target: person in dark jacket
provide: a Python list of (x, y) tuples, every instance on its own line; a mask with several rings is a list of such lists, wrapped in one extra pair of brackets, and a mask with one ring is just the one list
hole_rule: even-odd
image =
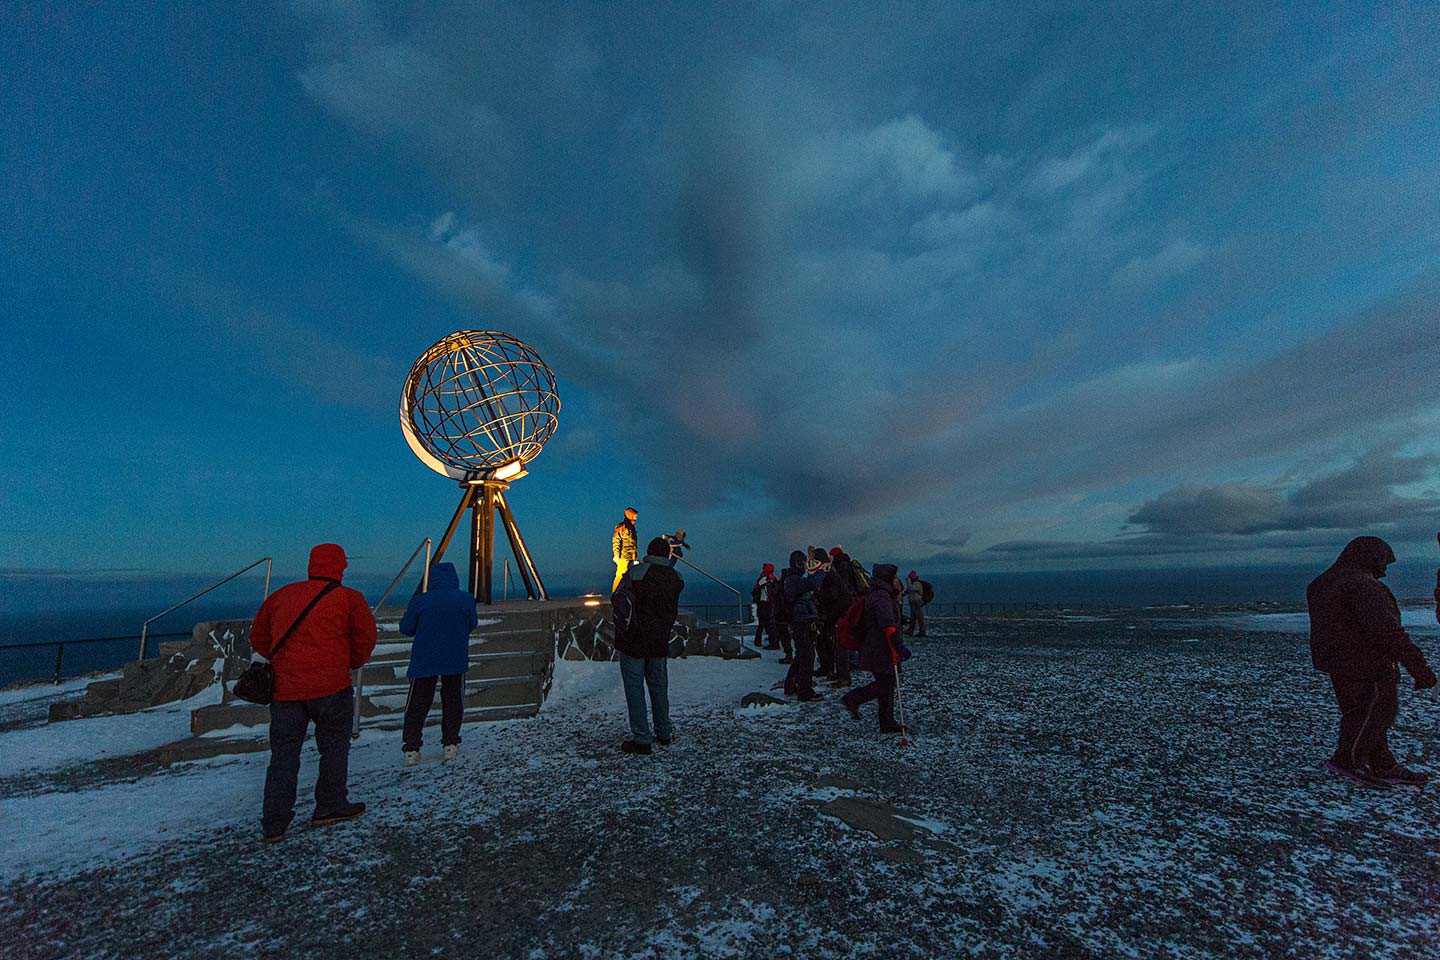
[[(276, 589), (262, 604), (253, 621), (250, 639), (252, 650), (271, 660), (274, 672), (274, 697), (269, 707), (271, 758), (266, 777), (261, 831), (265, 842), (282, 840), (294, 815), (301, 750), (311, 721), (320, 757), (311, 825), (326, 825), (362, 815), (366, 804), (348, 801), (348, 758), (354, 701), (350, 672), (368, 662), (377, 641), (376, 623), (361, 593), (340, 583), (348, 561), (341, 546), (323, 543), (311, 549), (307, 580)], [(275, 648), (288, 630), (289, 635), (277, 654)]]
[[(776, 631), (773, 619), (775, 605), (778, 596), (779, 582), (774, 575), (774, 564), (764, 563), (762, 567), (762, 573), (752, 588), (752, 600), (756, 607), (757, 624), (753, 643), (757, 648), (768, 649), (777, 649), (779, 645), (776, 638)], [(768, 641), (762, 645), (762, 637)]]
[(822, 670), (832, 681), (832, 687), (848, 687), (851, 682), (851, 668), (848, 651), (839, 649), (835, 644), (835, 627), (838, 620), (843, 616), (853, 600), (859, 595), (849, 558), (837, 547), (830, 552), (830, 564), (823, 578), (819, 594), (822, 623), (822, 642), (828, 645), (830, 652), (828, 660), (829, 672)]
[(1389, 545), (1379, 537), (1363, 536), (1350, 541), (1331, 567), (1307, 587), (1312, 663), (1317, 670), (1329, 674), (1341, 715), (1338, 747), (1325, 767), (1335, 774), (1370, 787), (1387, 788), (1395, 784), (1424, 785), (1429, 775), (1403, 768), (1388, 749), (1387, 735), (1398, 714), (1399, 663), (1413, 677), (1416, 690), (1433, 688), (1438, 682), (1425, 657), (1402, 627), (1398, 603), (1381, 580), (1395, 557)]
[(401, 633), (414, 638), (407, 673), (410, 685), (404, 718), (402, 747), (405, 765), (412, 766), (419, 762), (425, 721), (433, 704), (437, 681), (441, 691), (443, 760), (453, 760), (458, 754), (463, 713), (464, 679), (469, 667), (469, 636), (479, 622), (475, 597), (461, 589), (454, 564), (444, 562), (435, 565), (430, 574), (427, 591), (413, 595), (399, 625)]
[(670, 549), (664, 538), (655, 538), (649, 544), (643, 561), (627, 570), (620, 590), (633, 589), (633, 615), (622, 636), (618, 630), (615, 645), (618, 651), (632, 737), (622, 742), (621, 749), (628, 753), (651, 754), (652, 730), (648, 721), (645, 695), (648, 688), (654, 724), (652, 741), (663, 746), (673, 742), (673, 726), (669, 717), (667, 664), (670, 641), (678, 614), (678, 600), (684, 586), (682, 576), (669, 565)]
[(824, 572), (807, 573), (807, 556), (805, 551), (797, 550), (790, 555), (790, 565), (782, 580), (783, 597), (789, 614), (789, 632), (794, 651), (793, 659), (784, 682), (785, 693), (795, 695), (802, 703), (824, 699), (814, 688), (813, 676), (816, 645), (821, 629), (818, 601), (818, 592), (823, 580)]
[(895, 695), (900, 658), (900, 610), (897, 568), (889, 564), (877, 564), (873, 569), (862, 621), (863, 638), (860, 653), (860, 668), (872, 672), (873, 682), (844, 694), (841, 701), (853, 718), (860, 719), (859, 707), (873, 700), (878, 700), (880, 730), (887, 733), (904, 732), (894, 717)]

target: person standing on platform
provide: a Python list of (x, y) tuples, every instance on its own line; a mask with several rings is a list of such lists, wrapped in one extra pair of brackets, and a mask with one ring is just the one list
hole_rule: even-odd
[[(776, 639), (776, 633), (773, 617), (779, 583), (774, 574), (774, 565), (766, 562), (762, 567), (762, 573), (752, 588), (752, 601), (755, 605), (757, 622), (753, 644), (758, 648), (767, 649), (777, 649), (779, 645)], [(762, 636), (768, 641), (762, 647)]]
[(368, 662), (377, 641), (376, 621), (359, 591), (340, 585), (348, 560), (339, 544), (322, 544), (311, 549), (307, 580), (280, 587), (263, 602), (253, 621), (250, 639), (251, 649), (270, 660), (275, 674), (269, 733), (271, 757), (266, 776), (262, 820), (262, 839), (269, 844), (283, 839), (294, 816), (301, 751), (310, 723), (314, 723), (319, 759), (312, 827), (360, 817), (366, 805), (348, 801), (348, 759), (354, 703), (350, 672)]
[(412, 597), (399, 625), (402, 634), (414, 637), (407, 671), (410, 687), (404, 716), (402, 749), (405, 767), (419, 764), (425, 721), (433, 704), (437, 681), (440, 687), (442, 710), (442, 760), (453, 760), (458, 754), (464, 709), (464, 679), (469, 667), (469, 636), (479, 622), (475, 597), (460, 588), (454, 564), (442, 561), (430, 571), (428, 590)]
[(637, 558), (637, 535), (636, 522), (638, 518), (638, 512), (634, 507), (626, 508), (621, 521), (615, 526), (612, 537), (612, 553), (616, 571), (612, 588), (612, 593), (619, 587), (620, 581), (627, 569)]
[(1348, 543), (1334, 564), (1307, 586), (1312, 662), (1316, 669), (1329, 675), (1340, 714), (1338, 747), (1325, 766), (1330, 773), (1369, 787), (1386, 790), (1398, 784), (1424, 786), (1429, 775), (1400, 765), (1388, 747), (1387, 735), (1398, 714), (1399, 663), (1412, 676), (1416, 690), (1435, 688), (1438, 680), (1423, 654), (1402, 627), (1399, 607), (1391, 591), (1380, 581), (1396, 558), (1390, 546), (1379, 537), (1361, 536)]
[[(628, 570), (612, 599), (615, 618), (615, 638), (632, 736), (620, 744), (623, 752), (646, 755), (652, 753), (652, 741), (666, 747), (673, 741), (673, 727), (669, 715), (667, 665), (670, 641), (678, 615), (678, 600), (684, 586), (683, 578), (670, 564), (670, 548), (665, 539), (657, 537), (650, 542), (644, 560)], [(650, 697), (649, 712), (653, 717), (653, 734), (646, 707), (646, 691)]]

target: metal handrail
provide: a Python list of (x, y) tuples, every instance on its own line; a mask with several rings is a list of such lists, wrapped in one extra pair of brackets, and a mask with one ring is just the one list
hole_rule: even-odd
[[(373, 606), (371, 611), (373, 616), (381, 607), (395, 587), (405, 575), (421, 551), (425, 551), (426, 557), (420, 589), (421, 593), (427, 592), (431, 565), (431, 556), (432, 538), (426, 537), (419, 544)], [(352, 739), (358, 738), (360, 730), (361, 708), (361, 699), (363, 692), (363, 675), (364, 665), (353, 671), (352, 684), (354, 688), (352, 726)]]
[[(62, 678), (64, 652), (67, 644), (75, 645), (110, 642), (128, 641), (136, 639), (137, 635), (85, 638), (66, 640), (55, 640), (37, 641), (12, 644), (0, 644), (0, 654), (8, 650), (31, 649), (56, 646), (56, 660), (54, 672), (54, 683), (59, 684)], [(190, 631), (150, 635), (158, 639), (168, 639), (184, 636), (192, 636)]]
[(268, 598), (273, 562), (272, 557), (263, 557), (221, 580), (209, 586), (183, 601), (150, 618), (143, 623), (140, 638), (138, 660), (145, 660), (145, 645), (149, 624), (190, 603), (247, 572), (262, 563), (266, 564), (266, 570), (262, 601)]
[(743, 594), (731, 585), (697, 566), (682, 556), (675, 559), (684, 564), (729, 591), (735, 594), (737, 600), (739, 615), (737, 623), (737, 639), (743, 648), (746, 631), (745, 616), (746, 605)]

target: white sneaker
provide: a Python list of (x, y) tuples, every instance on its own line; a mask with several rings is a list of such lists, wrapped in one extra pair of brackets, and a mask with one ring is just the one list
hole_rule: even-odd
[(408, 768), (418, 765), (421, 759), (420, 751), (415, 750), (413, 751), (404, 751), (404, 766)]
[(443, 746), (442, 762), (454, 760), (458, 757), (459, 748), (459, 744), (452, 744)]

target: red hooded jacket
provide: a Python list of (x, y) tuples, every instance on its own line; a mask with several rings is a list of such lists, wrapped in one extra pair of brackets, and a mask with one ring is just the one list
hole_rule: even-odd
[[(378, 639), (375, 621), (361, 593), (341, 585), (322, 598), (285, 642), (277, 657), (273, 658), (276, 701), (301, 701), (329, 696), (350, 685), (350, 671), (367, 663)], [(279, 588), (264, 601), (253, 622), (250, 642), (253, 649), (268, 658), (277, 642), (309, 603), (330, 581), (340, 582), (348, 561), (341, 546), (322, 543), (311, 550), (308, 569), (309, 579)]]

